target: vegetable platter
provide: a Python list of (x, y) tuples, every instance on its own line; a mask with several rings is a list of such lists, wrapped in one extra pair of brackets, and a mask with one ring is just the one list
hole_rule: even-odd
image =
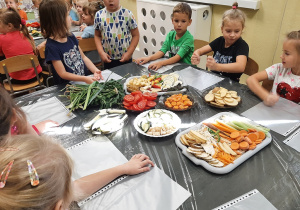
[(173, 73), (169, 74), (159, 74), (151, 75), (135, 76), (127, 78), (127, 79), (124, 84), (124, 89), (126, 93), (127, 94), (131, 94), (130, 93), (135, 91), (150, 92), (156, 92), (159, 94), (157, 95), (162, 95), (166, 93), (178, 92), (182, 92), (186, 91), (185, 85), (186, 87), (186, 85), (181, 77), (176, 73)]
[(179, 117), (174, 113), (170, 111), (162, 109), (152, 109), (154, 110), (150, 110), (143, 112), (137, 116), (133, 123), (135, 128), (140, 134), (151, 137), (163, 137), (171, 135), (175, 133), (179, 128), (181, 124), (181, 121)]
[(200, 165), (209, 171), (218, 174), (225, 174), (230, 172), (269, 144), (272, 139), (269, 129), (265, 128), (246, 118), (230, 112), (222, 112), (180, 133), (176, 136), (175, 143), (182, 151), (184, 155), (197, 165)]

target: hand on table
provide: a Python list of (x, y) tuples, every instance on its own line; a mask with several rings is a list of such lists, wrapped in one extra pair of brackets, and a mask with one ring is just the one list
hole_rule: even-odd
[(127, 52), (123, 54), (121, 60), (120, 58), (120, 62), (124, 62), (128, 61), (131, 57), (131, 54)]
[(82, 40), (82, 37), (80, 36), (76, 36), (77, 41), (78, 40)]
[(81, 32), (88, 26), (84, 24), (82, 24), (79, 28)]
[(97, 81), (101, 79), (102, 81), (103, 79), (103, 78), (102, 74), (100, 70), (96, 70), (94, 73), (94, 79), (95, 77)]
[(154, 163), (149, 159), (149, 157), (143, 154), (136, 154), (126, 163), (121, 166), (124, 167), (124, 174), (131, 175), (133, 175), (148, 171), (150, 170), (149, 166), (150, 164), (153, 168), (154, 167)]
[(143, 58), (139, 58), (135, 60), (135, 63), (139, 65), (142, 65), (150, 61), (150, 57), (141, 57)]
[(279, 99), (279, 95), (271, 93), (264, 99), (263, 103), (267, 106), (274, 106)]
[(83, 82), (88, 83), (86, 84), (91, 84), (95, 81), (96, 81), (100, 80), (95, 77), (88, 76), (84, 76)]
[(149, 69), (156, 71), (163, 66), (163, 61), (158, 61), (160, 62), (156, 62), (149, 65), (148, 68)]

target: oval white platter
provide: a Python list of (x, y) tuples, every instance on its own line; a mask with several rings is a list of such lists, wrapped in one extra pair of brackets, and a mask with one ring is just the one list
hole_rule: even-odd
[[(195, 130), (199, 129), (202, 123), (205, 122), (211, 122), (223, 115), (238, 116), (236, 117), (244, 118), (240, 116), (231, 112), (221, 112), (211, 117), (188, 129), (181, 132), (176, 136), (175, 141), (176, 145), (182, 150), (182, 153), (194, 163), (197, 165), (200, 165), (210, 172), (218, 174), (225, 174), (230, 172), (245, 161), (254, 155), (266, 146), (271, 143), (272, 139), (271, 133), (267, 133), (266, 137), (267, 138), (261, 142), (263, 143), (258, 144), (256, 148), (253, 150), (249, 150), (242, 155), (233, 162), (233, 163), (221, 168), (215, 167), (211, 165), (205, 161), (201, 159), (196, 158), (195, 156), (185, 150), (188, 148), (180, 142), (180, 136), (187, 133), (191, 130)], [(252, 121), (251, 123), (255, 125), (257, 125), (258, 124)]]
[[(123, 86), (123, 90), (124, 89), (126, 94), (130, 94), (131, 93), (127, 91), (127, 85), (131, 79), (135, 78), (139, 78), (142, 76), (134, 76), (127, 78)], [(173, 91), (161, 91), (157, 92), (158, 95), (162, 95), (166, 93), (170, 94), (175, 93), (185, 92), (186, 90), (186, 88), (182, 88), (184, 89)], [(184, 79), (183, 81), (179, 75), (179, 80), (182, 81), (182, 86), (186, 86), (188, 84), (185, 84)]]
[(135, 119), (133, 123), (135, 128), (140, 134), (151, 137), (156, 137), (154, 138), (161, 137), (165, 137), (174, 134), (179, 128), (181, 124), (181, 119), (174, 113), (170, 111), (163, 109), (161, 109), (163, 112), (171, 114), (172, 116), (173, 121), (172, 122), (172, 126), (176, 127), (175, 128), (175, 130), (168, 134), (158, 136), (150, 135), (141, 130), (139, 126), (138, 126), (143, 118), (148, 114), (148, 112), (156, 110), (154, 109), (146, 111), (145, 111), (138, 115)]

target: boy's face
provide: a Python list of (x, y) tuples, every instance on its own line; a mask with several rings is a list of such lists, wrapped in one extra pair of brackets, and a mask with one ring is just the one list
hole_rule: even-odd
[(8, 7), (17, 9), (17, 3), (13, 0), (5, 0), (6, 6)]
[(105, 0), (103, 1), (107, 11), (112, 12), (117, 12), (115, 11), (119, 10), (120, 7), (119, 0)]
[(174, 24), (174, 29), (176, 32), (177, 36), (181, 37), (187, 31), (187, 27), (191, 25), (192, 21), (193, 20), (189, 19), (188, 15), (183, 13), (174, 13), (173, 15), (172, 22), (173, 26)]

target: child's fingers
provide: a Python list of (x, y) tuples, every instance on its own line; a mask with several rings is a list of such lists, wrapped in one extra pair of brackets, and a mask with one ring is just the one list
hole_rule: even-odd
[(147, 159), (142, 162), (142, 163), (144, 167), (150, 165), (153, 167), (154, 167), (154, 163), (149, 159)]

